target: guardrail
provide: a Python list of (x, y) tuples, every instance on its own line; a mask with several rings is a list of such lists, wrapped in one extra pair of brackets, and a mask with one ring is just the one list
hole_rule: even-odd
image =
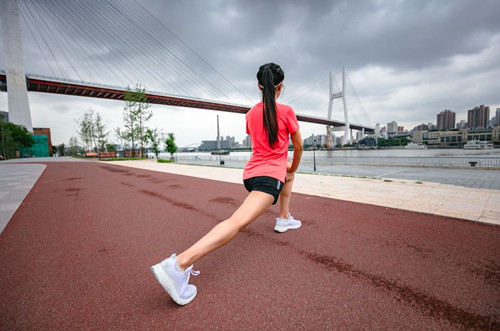
[[(373, 165), (401, 165), (424, 166), (467, 166), (490, 167), (500, 167), (500, 158), (496, 157), (336, 157), (332, 159), (326, 159), (322, 157), (316, 157), (316, 162), (323, 162), (335, 164), (336, 163), (360, 164)], [(312, 162), (312, 156), (306, 156), (307, 161)]]
[[(393, 165), (432, 166), (465, 166), (488, 167), (500, 167), (500, 157), (332, 157), (316, 156), (316, 162), (324, 164), (343, 164), (376, 165)], [(244, 162), (248, 161), (249, 156), (237, 156), (225, 155), (221, 156), (215, 155), (201, 155), (191, 156), (184, 155), (176, 157), (178, 160), (187, 161), (216, 161), (220, 160), (231, 161), (239, 161)], [(306, 163), (313, 162), (313, 156), (306, 155), (302, 157), (302, 162)]]

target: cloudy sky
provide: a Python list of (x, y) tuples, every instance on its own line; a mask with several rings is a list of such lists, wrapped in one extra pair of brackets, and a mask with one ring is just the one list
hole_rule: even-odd
[[(84, 45), (91, 64), (105, 62), (122, 63), (123, 72), (129, 70), (123, 63), (164, 61), (167, 70), (174, 70), (165, 52), (181, 46), (199, 55), (203, 63), (199, 70), (220, 74), (219, 80), (206, 81), (194, 71), (165, 85), (170, 76), (156, 67), (151, 71), (161, 77), (140, 82), (148, 89), (163, 92), (183, 79), (213, 86), (225, 80), (247, 97), (237, 102), (248, 104), (258, 102), (260, 95), (256, 87), (255, 75), (259, 66), (267, 62), (279, 63), (286, 73), (283, 103), (299, 96), (318, 107), (311, 115), (326, 117), (328, 102), (328, 71), (338, 75), (344, 65), (367, 115), (359, 114), (361, 123), (369, 119), (371, 125), (395, 121), (409, 130), (421, 123), (436, 122), (436, 115), (445, 109), (457, 112), (457, 121), (466, 120), (467, 110), (481, 104), (490, 105), (491, 117), (500, 103), (500, 6), (499, 0), (331, 1), (246, 1), (242, 0), (184, 1), (143, 0), (138, 2), (150, 13), (137, 18), (139, 23), (151, 27), (145, 38), (158, 46), (151, 48), (141, 47), (142, 53), (124, 40), (128, 38), (107, 26), (122, 24), (122, 17), (112, 11), (104, 13), (110, 19), (101, 19), (95, 15), (93, 25), (111, 32), (100, 39), (110, 44), (106, 57), (91, 57), (101, 51), (101, 46), (89, 42)], [(51, 127), (53, 144), (66, 143), (76, 130), (75, 119), (80, 118), (85, 110), (92, 108), (101, 114), (109, 130), (122, 125), (123, 102), (78, 97), (60, 96), (29, 92), (33, 127)], [(154, 105), (152, 109), (154, 114), (150, 125), (176, 134), (179, 146), (196, 144), (203, 140), (216, 139), (216, 114), (220, 116), (221, 134), (233, 136), (240, 142), (245, 136), (244, 115)], [(19, 0), (25, 18), (21, 19), (26, 72), (60, 77), (57, 66), (70, 66), (61, 58), (57, 64), (51, 63), (50, 54), (43, 46), (50, 43), (49, 39), (34, 39), (29, 26), (28, 8), (33, 8), (32, 15), (43, 12), (39, 7), (36, 11), (31, 0)], [(70, 35), (59, 38), (59, 47), (72, 47), (73, 42), (85, 37), (77, 32), (91, 30), (80, 26), (73, 37), (69, 26), (74, 19), (64, 20), (65, 15), (78, 15), (77, 1), (52, 1), (46, 12), (60, 11), (50, 20), (48, 15), (43, 21), (53, 26), (52, 34), (63, 31)], [(324, 126), (302, 123), (303, 136), (325, 133)], [(159, 22), (183, 42), (169, 43), (164, 30), (153, 26)], [(128, 0), (116, 3), (116, 10), (137, 12)], [(7, 110), (7, 93), (0, 93), (0, 110)], [(76, 77), (66, 70), (68, 77), (90, 81), (83, 73)], [(57, 3), (76, 7), (65, 12)], [(5, 68), (4, 53), (0, 53), (0, 68)], [(133, 79), (113, 84), (134, 84)], [(135, 26), (138, 37), (144, 31)], [(79, 63), (77, 55), (67, 56)], [(185, 67), (192, 62), (182, 60)], [(190, 94), (190, 89), (178, 94)], [(221, 83), (222, 89), (231, 89)]]

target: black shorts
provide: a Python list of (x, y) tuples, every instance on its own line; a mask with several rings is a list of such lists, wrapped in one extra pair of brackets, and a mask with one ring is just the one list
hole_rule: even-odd
[(280, 194), (283, 187), (284, 183), (272, 177), (264, 176), (259, 176), (250, 178), (244, 180), (244, 185), (246, 189), (250, 192), (255, 191), (259, 191), (270, 194), (274, 197), (273, 206), (277, 202)]

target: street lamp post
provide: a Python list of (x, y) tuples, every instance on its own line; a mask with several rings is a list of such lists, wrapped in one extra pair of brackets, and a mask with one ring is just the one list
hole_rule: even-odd
[(316, 172), (316, 162), (315, 155), (316, 143), (316, 139), (314, 139), (313, 152), (313, 160), (314, 172)]

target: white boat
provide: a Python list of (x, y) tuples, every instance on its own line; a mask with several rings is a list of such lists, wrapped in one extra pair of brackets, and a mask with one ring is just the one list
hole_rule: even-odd
[(489, 142), (483, 141), (471, 140), (464, 144), (463, 149), (470, 150), (493, 149), (494, 148), (493, 144)]
[(411, 142), (412, 143), (407, 144), (404, 148), (405, 149), (409, 149), (413, 150), (420, 149), (426, 149), (427, 147), (421, 144), (419, 144)]

